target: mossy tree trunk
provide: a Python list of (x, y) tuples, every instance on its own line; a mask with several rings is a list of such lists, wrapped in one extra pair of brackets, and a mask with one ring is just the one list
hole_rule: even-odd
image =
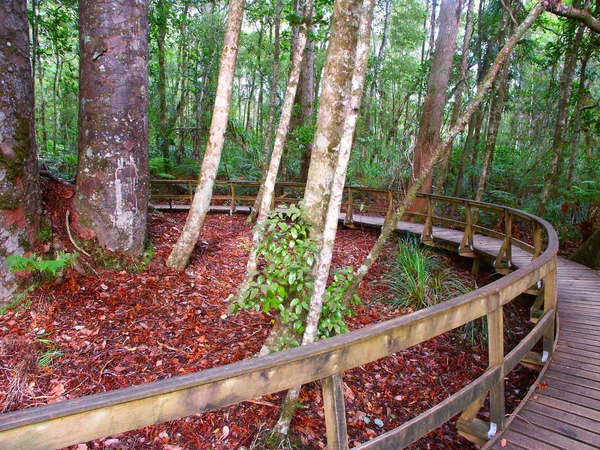
[(27, 14), (27, 2), (23, 0), (8, 0), (0, 4), (0, 76), (0, 305), (6, 304), (14, 300), (21, 287), (13, 274), (7, 271), (5, 260), (11, 254), (23, 254), (30, 249), (38, 230), (40, 206), (40, 188), (35, 133), (34, 110), (34, 90), (30, 59), (29, 34), (29, 26)]
[(83, 238), (97, 237), (99, 245), (106, 250), (138, 255), (144, 251), (149, 181), (148, 176), (148, 40), (148, 0), (82, 0), (79, 4), (80, 59), (79, 159), (75, 201), (77, 220), (76, 229)]
[(575, 253), (568, 259), (570, 260), (586, 266), (595, 270), (598, 268), (598, 262), (600, 258), (600, 227), (575, 251)]

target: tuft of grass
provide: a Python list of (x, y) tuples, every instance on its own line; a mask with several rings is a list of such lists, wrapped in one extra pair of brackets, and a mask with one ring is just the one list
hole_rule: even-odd
[[(414, 238), (408, 238), (400, 241), (395, 256), (389, 271), (384, 274), (384, 285), (388, 288), (389, 297), (384, 300), (399, 308), (414, 310), (423, 309), (467, 293), (477, 286), (468, 286), (456, 276), (446, 262), (437, 254), (430, 249), (424, 247)], [(473, 345), (487, 346), (487, 323), (484, 317), (464, 325), (457, 330), (459, 337)]]

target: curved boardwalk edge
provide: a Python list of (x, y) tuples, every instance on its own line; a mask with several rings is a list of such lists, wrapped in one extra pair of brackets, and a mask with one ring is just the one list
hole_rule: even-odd
[[(510, 208), (445, 197), (427, 196), (427, 215), (417, 215), (426, 225), (402, 223), (401, 229), (413, 227), (412, 232), (422, 234), (422, 240), (432, 243), (434, 237), (453, 243), (461, 255), (474, 257), (481, 252), (496, 256), (496, 270), (506, 270), (507, 276), (475, 291), (420, 311), (311, 345), (192, 374), (0, 415), (0, 448), (56, 448), (222, 407), (316, 380), (322, 380), (325, 411), (329, 449), (340, 450), (347, 449), (347, 439), (331, 439), (336, 428), (340, 436), (346, 436), (344, 401), (340, 401), (341, 373), (429, 339), (487, 314), (490, 346), (490, 367), (485, 374), (428, 411), (403, 425), (357, 447), (363, 449), (397, 449), (409, 444), (462, 411), (476, 411), (483, 393), (490, 391), (490, 428), (501, 428), (504, 421), (504, 375), (517, 365), (541, 337), (545, 352), (552, 353), (554, 333), (557, 237), (552, 227), (541, 219)], [(540, 295), (544, 312), (533, 331), (508, 355), (504, 355), (502, 306), (533, 286), (539, 286), (540, 279), (545, 283)], [(472, 207), (503, 215), (505, 234), (475, 226), (471, 218)], [(466, 222), (433, 217), (433, 200), (458, 205), (466, 215)], [(534, 246), (514, 239), (511, 234), (512, 219), (532, 222)], [(447, 226), (465, 228), (464, 232), (433, 227), (434, 220)], [(352, 198), (344, 219), (352, 221)], [(548, 238), (548, 244), (542, 253), (542, 229)], [(231, 182), (231, 212), (235, 211), (233, 182)], [(393, 193), (385, 191), (389, 199), (388, 213), (393, 205)], [(365, 217), (365, 224), (370, 220), (381, 223), (381, 218)], [(509, 274), (513, 260), (519, 269)], [(491, 237), (473, 235), (477, 230)], [(474, 422), (469, 414), (467, 426)], [(478, 430), (466, 427), (469, 432)]]
[(559, 257), (557, 264), (559, 333), (554, 354), (533, 392), (511, 419), (505, 432), (497, 436), (487, 447), (495, 449), (600, 449), (600, 276), (597, 272)]

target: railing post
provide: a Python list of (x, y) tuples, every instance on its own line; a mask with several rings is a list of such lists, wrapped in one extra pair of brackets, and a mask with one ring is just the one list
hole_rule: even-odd
[[(504, 357), (503, 315), (503, 308), (501, 306), (494, 311), (488, 314), (487, 318), (488, 322), (489, 366), (503, 365)], [(505, 409), (504, 382), (504, 370), (502, 367), (502, 372), (499, 383), (490, 390), (490, 430), (488, 436), (490, 439), (495, 435), (496, 431), (504, 429)]]
[(190, 200), (190, 207), (193, 202), (194, 193), (193, 191), (193, 187), (191, 182), (188, 182), (188, 189)]
[(234, 183), (232, 182), (229, 183), (230, 188), (231, 202), (230, 211), (230, 215), (232, 215), (234, 214), (236, 210), (235, 191)]
[(473, 251), (473, 222), (472, 218), (471, 207), (468, 201), (465, 201), (466, 226), (459, 249), (459, 255), (469, 257), (474, 257), (475, 255)]
[(543, 228), (539, 226), (538, 222), (534, 219), (532, 225), (533, 236), (534, 250), (532, 259), (536, 259), (541, 254), (542, 250), (542, 236)]
[(505, 238), (496, 258), (494, 265), (496, 272), (506, 275), (510, 272), (512, 265), (512, 216), (507, 207), (504, 210), (505, 234)]
[(427, 209), (427, 216), (421, 238), (421, 242), (427, 245), (434, 245), (432, 226), (433, 210), (432, 206), (431, 197), (430, 195), (426, 195)]
[(352, 188), (349, 187), (347, 188), (348, 192), (348, 202), (345, 219), (344, 220), (344, 225), (351, 227), (352, 227), (354, 223), (353, 220), (353, 192)]
[(339, 372), (322, 380), (322, 390), (325, 416), (327, 440), (327, 448), (330, 450), (348, 450), (348, 440), (342, 376)]
[[(544, 313), (546, 313), (553, 308), (556, 312), (557, 286), (557, 281), (556, 256), (555, 256), (552, 270), (548, 273), (544, 279), (543, 285), (544, 307)], [(554, 313), (553, 325), (548, 328), (544, 335), (543, 344), (543, 349), (542, 362), (544, 362), (552, 355), (554, 346), (555, 330), (554, 322), (556, 317), (556, 313)]]

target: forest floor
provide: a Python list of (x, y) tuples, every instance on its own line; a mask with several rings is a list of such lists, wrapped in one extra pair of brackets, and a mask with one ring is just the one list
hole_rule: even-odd
[[(0, 318), (0, 410), (6, 412), (177, 376), (252, 358), (258, 352), (270, 329), (272, 316), (251, 311), (228, 316), (226, 300), (242, 280), (252, 233), (243, 216), (209, 215), (200, 242), (185, 272), (165, 268), (165, 262), (185, 221), (186, 213), (153, 213), (149, 215), (148, 232), (154, 255), (147, 267), (127, 268), (116, 258), (101, 266), (80, 255), (78, 270), (69, 269), (59, 282), (47, 282), (35, 289), (24, 306), (10, 309)], [(462, 342), (456, 333), (449, 333), (372, 363), (343, 373), (350, 447), (388, 431), (435, 405), (482, 374), (487, 366), (487, 350)], [(148, 427), (70, 448), (171, 449), (247, 449), (277, 421), (283, 392), (218, 410)], [(391, 256), (393, 241), (368, 275), (359, 292), (363, 302), (349, 322), (351, 330), (408, 313), (376, 299), (386, 295), (381, 278)], [(319, 382), (304, 386), (300, 399), (302, 405), (292, 423), (292, 432), (307, 449), (323, 449), (326, 444), (324, 416)], [(369, 229), (339, 229), (332, 266), (359, 265), (376, 239), (378, 232)], [(66, 235), (65, 216), (73, 191), (56, 185), (46, 189), (45, 212), (52, 218), (54, 241), (69, 251), (74, 251)], [(456, 433), (455, 418), (411, 446), (420, 449), (463, 449), (475, 447)], [(506, 379), (507, 412), (511, 412), (535, 380), (536, 373), (519, 365)], [(508, 350), (528, 332), (528, 303), (518, 300), (506, 318), (512, 332), (507, 340)], [(455, 259), (455, 276), (468, 280), (473, 275)], [(485, 274), (475, 280), (480, 286), (487, 281)], [(37, 250), (48, 251), (48, 243)]]

